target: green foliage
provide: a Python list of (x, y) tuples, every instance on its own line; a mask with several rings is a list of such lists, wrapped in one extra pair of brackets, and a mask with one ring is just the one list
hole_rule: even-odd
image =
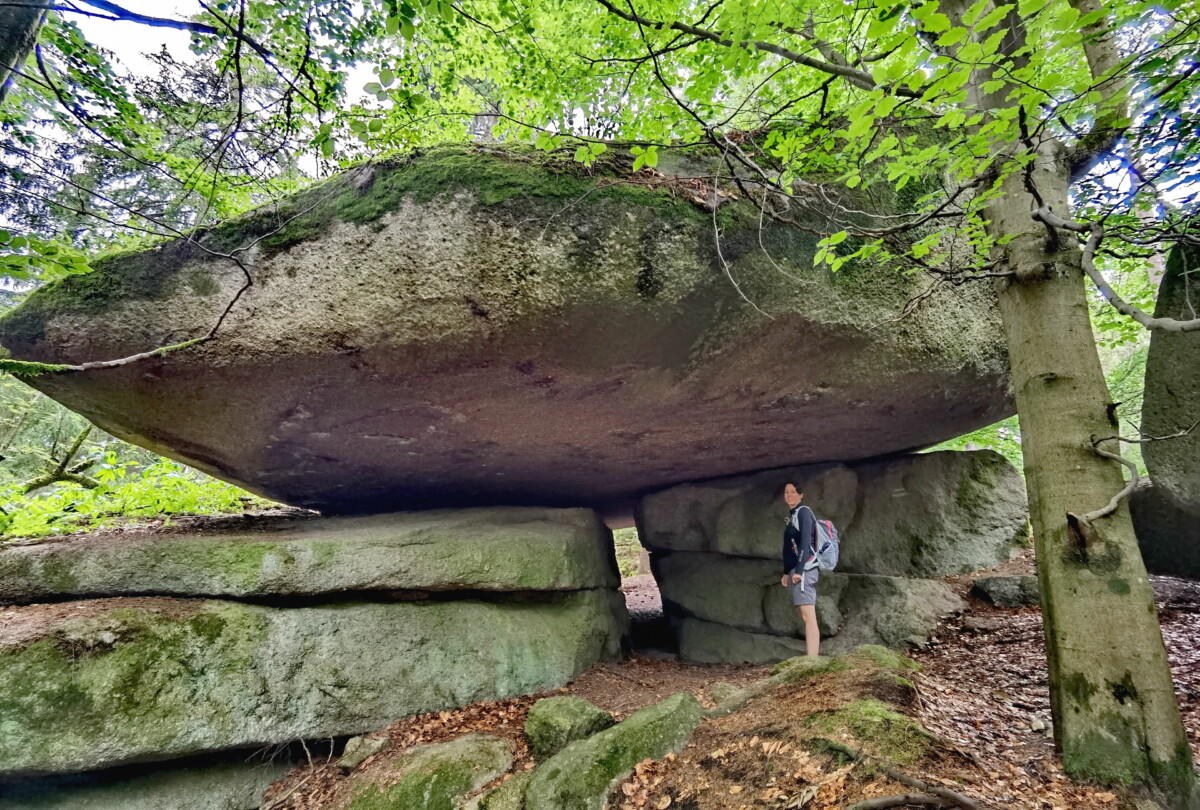
[(3, 539), (34, 538), (105, 527), (133, 518), (143, 519), (184, 514), (214, 514), (275, 506), (272, 502), (250, 495), (241, 489), (193, 471), (181, 464), (165, 459), (144, 466), (119, 462), (116, 451), (106, 453), (102, 464), (90, 474), (102, 483), (97, 489), (88, 489), (72, 484), (62, 484), (53, 490), (44, 490), (25, 495), (19, 485), (0, 492), (0, 501), (7, 513), (8, 523)]
[(642, 549), (636, 528), (617, 529), (613, 533), (614, 543), (618, 565), (622, 579), (628, 578), (638, 574)]
[[(1148, 313), (1154, 312), (1157, 286), (1149, 276), (1150, 263), (1139, 259), (1113, 260), (1106, 263), (1105, 274), (1113, 288), (1123, 300)], [(1094, 291), (1090, 312), (1093, 328), (1100, 346), (1110, 349), (1136, 343), (1144, 339), (1146, 333), (1143, 327), (1118, 312), (1106, 302), (1100, 292)]]
[(979, 449), (988, 449), (996, 451), (1002, 455), (1020, 471), (1023, 466), (1020, 431), (1017, 417), (1013, 416), (1001, 421), (956, 438), (941, 443), (930, 448), (927, 452), (946, 450), (955, 450), (959, 451)]

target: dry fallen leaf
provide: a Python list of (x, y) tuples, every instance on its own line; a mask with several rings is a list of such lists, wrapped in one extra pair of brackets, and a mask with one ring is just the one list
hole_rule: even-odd
[(729, 792), (731, 795), (740, 793), (743, 789), (743, 787), (739, 785), (735, 785), (730, 787)]
[(666, 810), (670, 807), (672, 803), (672, 799), (669, 795), (665, 795), (656, 803), (655, 807), (659, 810)]

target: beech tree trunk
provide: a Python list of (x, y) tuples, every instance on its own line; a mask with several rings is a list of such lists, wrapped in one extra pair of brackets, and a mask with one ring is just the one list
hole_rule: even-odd
[[(1069, 515), (1081, 516), (1105, 505), (1125, 484), (1120, 465), (1093, 452), (1093, 439), (1116, 435), (1117, 428), (1090, 324), (1078, 242), (1065, 232), (1057, 242), (1031, 215), (1036, 203), (1017, 175), (988, 211), (993, 235), (1017, 234), (1000, 257), (1017, 278), (1003, 283), (999, 297), (1020, 424), (1042, 599), (1053, 718), (1065, 769), (1072, 775), (1108, 782), (1147, 784), (1160, 790), (1171, 807), (1196, 807), (1192, 758), (1175, 695), (1152, 593), (1125, 502), (1114, 514), (1085, 525), (1073, 525)], [(1069, 170), (1060, 145), (1048, 144), (1032, 178), (1044, 202), (1066, 215)]]
[(0, 6), (0, 104), (4, 101), (14, 78), (12, 71), (21, 67), (36, 42), (37, 36), (44, 21), (49, 3), (40, 4), (46, 7), (39, 8), (37, 0), (31, 0), (29, 6)]

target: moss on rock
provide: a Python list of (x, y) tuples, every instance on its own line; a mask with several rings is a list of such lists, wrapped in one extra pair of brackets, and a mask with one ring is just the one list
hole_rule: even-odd
[(530, 771), (522, 771), (514, 774), (499, 786), (477, 797), (465, 805), (463, 810), (525, 810), (524, 798), (525, 792), (534, 772)]
[(811, 715), (807, 721), (813, 731), (836, 739), (847, 735), (853, 738), (857, 747), (861, 747), (868, 753), (883, 760), (903, 766), (913, 764), (927, 753), (933, 742), (932, 736), (915, 720), (894, 710), (890, 705), (878, 700), (869, 698), (848, 703), (833, 711)]
[(556, 696), (537, 701), (529, 710), (524, 730), (529, 743), (530, 750), (535, 759), (542, 760), (553, 755), (570, 743), (585, 738), (614, 725), (615, 721), (610, 714), (585, 699), (573, 696)]
[(448, 742), (420, 746), (397, 760), (393, 769), (401, 774), (399, 781), (388, 785), (360, 784), (355, 789), (346, 810), (456, 810), (464, 796), (504, 774), (512, 766), (512, 753), (506, 740), (486, 735), (470, 734)]
[(624, 626), (623, 606), (606, 591), (584, 591), (541, 603), (501, 604), (458, 602), (355, 604), (280, 609), (217, 601), (161, 600), (162, 609), (122, 605), (137, 600), (116, 600), (92, 618), (67, 620), (51, 627), (39, 638), (0, 645), (0, 777), (94, 769), (143, 759), (162, 759), (213, 750), (357, 733), (381, 727), (403, 716), (561, 686), (597, 659), (619, 655)]
[(681, 693), (635, 713), (614, 727), (569, 745), (535, 770), (525, 794), (525, 810), (602, 810), (611, 787), (630, 773), (635, 764), (647, 758), (657, 759), (682, 748), (701, 718), (701, 705), (689, 694)]
[(396, 589), (516, 591), (556, 591), (618, 586), (608, 531), (594, 511), (579, 509), (495, 508), (314, 519), (284, 523), (267, 532), (244, 535), (218, 534), (136, 538), (117, 544), (85, 538), (40, 545), (0, 549), (0, 601), (27, 602), (74, 595), (105, 596), (146, 593), (233, 596), (342, 593), (346, 591)]

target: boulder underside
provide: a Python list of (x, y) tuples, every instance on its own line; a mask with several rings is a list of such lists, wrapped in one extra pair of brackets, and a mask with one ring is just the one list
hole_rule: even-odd
[[(35, 378), (31, 383), (116, 435), (283, 502), (330, 511), (384, 511), (411, 506), (505, 504), (592, 505), (620, 501), (666, 485), (785, 464), (872, 457), (935, 443), (1008, 416), (1007, 365), (992, 293), (984, 284), (943, 289), (910, 316), (897, 316), (927, 282), (884, 266), (852, 262), (835, 274), (812, 266), (816, 238), (804, 229), (768, 224), (760, 233), (758, 209), (739, 201), (720, 210), (721, 250), (716, 249), (712, 214), (668, 192), (581, 176), (578, 167), (536, 164), (520, 154), (464, 148), (435, 150), (398, 164), (340, 178), (300, 197), (227, 224), (199, 239), (210, 252), (247, 246), (244, 263), (254, 283), (238, 300), (214, 341), (115, 369)], [(0, 343), (20, 359), (74, 363), (125, 356), (206, 334), (245, 281), (241, 266), (189, 243), (180, 242), (100, 262), (96, 271), (40, 291), (0, 324)], [(816, 208), (798, 203), (791, 216), (817, 230), (840, 230)]]

